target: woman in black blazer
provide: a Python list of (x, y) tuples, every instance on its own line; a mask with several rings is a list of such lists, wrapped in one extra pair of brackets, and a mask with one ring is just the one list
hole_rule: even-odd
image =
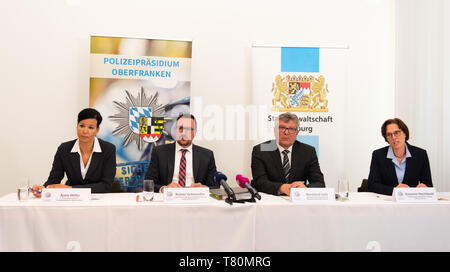
[[(91, 193), (107, 193), (111, 192), (116, 170), (115, 145), (97, 138), (96, 138), (102, 118), (100, 114), (96, 109), (88, 108), (81, 111), (78, 115), (77, 133), (78, 139), (63, 143), (59, 146), (54, 158), (53, 165), (48, 178), (43, 186), (37, 185), (32, 186), (36, 197), (40, 197), (40, 193), (44, 187), (51, 188), (91, 188)], [(68, 179), (66, 184), (59, 184), (64, 177), (65, 173)]]
[(373, 151), (368, 182), (369, 191), (381, 194), (392, 195), (394, 187), (432, 187), (431, 172), (427, 152), (423, 149), (411, 145), (406, 142), (409, 138), (409, 131), (407, 125), (401, 120), (397, 118), (386, 120), (382, 126), (381, 131), (385, 141), (389, 143), (389, 146)]

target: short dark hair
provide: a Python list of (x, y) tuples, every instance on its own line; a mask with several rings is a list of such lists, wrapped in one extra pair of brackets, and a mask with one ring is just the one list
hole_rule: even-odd
[(78, 123), (86, 119), (96, 119), (97, 121), (97, 127), (99, 127), (102, 121), (102, 117), (100, 113), (96, 110), (92, 108), (86, 108), (79, 112), (78, 117)]
[(386, 134), (386, 130), (388, 125), (393, 124), (397, 124), (397, 125), (401, 131), (402, 130), (405, 134), (406, 136), (405, 141), (409, 140), (409, 130), (407, 126), (401, 119), (397, 118), (392, 118), (394, 119), (389, 119), (384, 122), (381, 128), (381, 132), (386, 142), (388, 142)]
[(193, 115), (189, 113), (180, 113), (176, 120), (177, 121), (182, 118), (186, 118), (194, 120), (194, 127), (195, 125), (194, 129), (198, 128), (197, 127), (197, 122), (194, 116), (195, 115)]

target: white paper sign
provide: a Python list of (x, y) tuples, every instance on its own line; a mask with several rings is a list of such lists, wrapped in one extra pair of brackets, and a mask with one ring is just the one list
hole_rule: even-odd
[(429, 188), (394, 188), (392, 196), (392, 198), (394, 202), (405, 203), (430, 203), (437, 202), (437, 196), (435, 188), (431, 188), (427, 187)]
[(290, 195), (291, 202), (335, 202), (335, 193), (334, 188), (291, 188)]
[(48, 202), (64, 202), (79, 201), (77, 202), (84, 201), (91, 201), (91, 188), (46, 188), (42, 190), (41, 197), (42, 200)]
[(195, 188), (164, 188), (164, 202), (171, 203), (204, 203), (209, 202), (210, 198), (209, 193), (209, 187), (197, 187)]

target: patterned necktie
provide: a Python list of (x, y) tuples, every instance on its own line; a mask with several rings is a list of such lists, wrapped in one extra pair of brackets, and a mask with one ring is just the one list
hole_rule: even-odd
[(186, 159), (185, 155), (187, 151), (187, 149), (181, 149), (182, 153), (182, 155), (180, 161), (179, 171), (178, 180), (179, 184), (183, 187), (185, 186), (186, 176)]
[(286, 182), (288, 182), (290, 166), (289, 160), (288, 156), (289, 150), (284, 150), (283, 152), (282, 150), (283, 156), (283, 162), (282, 166), (284, 174), (284, 175)]

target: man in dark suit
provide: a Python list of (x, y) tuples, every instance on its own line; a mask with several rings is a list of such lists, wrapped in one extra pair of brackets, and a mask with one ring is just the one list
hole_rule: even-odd
[(155, 191), (163, 192), (166, 187), (170, 188), (189, 187), (216, 187), (214, 180), (214, 176), (216, 169), (214, 156), (211, 150), (192, 144), (194, 138), (196, 133), (196, 121), (194, 116), (190, 114), (182, 114), (177, 119), (175, 129), (175, 133), (176, 143), (163, 145), (154, 147), (151, 156), (151, 160), (145, 179), (153, 179), (155, 186)]
[(251, 184), (259, 191), (276, 195), (283, 194), (290, 195), (290, 188), (325, 187), (325, 183), (314, 147), (307, 145), (296, 140), (299, 132), (299, 122), (298, 118), (295, 114), (285, 113), (279, 116), (274, 129), (276, 140), (268, 141), (253, 147), (251, 165), (253, 179)]

